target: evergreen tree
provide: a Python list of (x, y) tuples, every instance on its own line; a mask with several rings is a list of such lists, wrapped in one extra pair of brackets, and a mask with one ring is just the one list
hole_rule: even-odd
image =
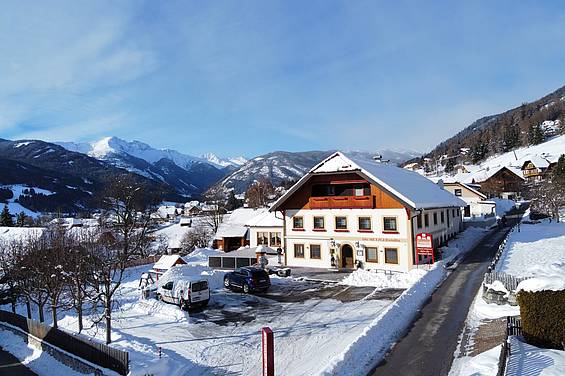
[(229, 193), (226, 205), (226, 209), (229, 211), (233, 211), (234, 210), (241, 206), (241, 202), (236, 198), (233, 190)]
[(530, 145), (535, 145), (539, 144), (543, 142), (545, 138), (540, 124), (533, 124), (529, 127), (528, 134), (528, 141)]
[(6, 226), (11, 227), (14, 225), (12, 217), (9, 211), (8, 205), (4, 205), (4, 207), (1, 213), (0, 214), (0, 226)]
[(503, 136), (503, 151), (506, 152), (510, 151), (519, 146), (520, 146), (520, 132), (519, 127), (515, 125), (511, 125), (505, 129)]
[(25, 222), (26, 218), (26, 216), (24, 212), (23, 211), (19, 213), (16, 218), (16, 226), (20, 227), (24, 227)]

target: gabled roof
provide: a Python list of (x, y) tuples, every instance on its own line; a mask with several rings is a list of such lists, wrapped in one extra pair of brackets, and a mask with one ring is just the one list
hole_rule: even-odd
[(369, 181), (386, 191), (413, 209), (419, 209), (449, 207), (461, 207), (467, 204), (425, 177), (415, 172), (394, 166), (370, 160), (363, 160), (351, 157), (341, 152), (336, 152), (314, 167), (293, 186), (289, 191), (273, 204), (270, 210), (275, 210), (313, 175), (347, 172), (356, 172), (363, 176)]
[(458, 185), (465, 188), (474, 193), (483, 199), (483, 200), (487, 198), (487, 196), (476, 189), (469, 184), (462, 183), (460, 182), (446, 182), (448, 183), (444, 183), (444, 185)]
[(542, 157), (535, 155), (534, 155), (524, 160), (524, 161), (521, 168), (524, 169), (529, 162), (530, 162), (537, 168), (539, 168), (544, 169), (549, 167), (550, 163), (548, 160)]
[(215, 239), (218, 239), (226, 237), (245, 237), (247, 233), (248, 229), (246, 225), (248, 222), (257, 216), (262, 214), (268, 209), (264, 208), (253, 209), (255, 208), (238, 208), (231, 213), (225, 216), (223, 221), (220, 225), (215, 235)]
[(184, 264), (186, 263), (182, 258), (180, 255), (162, 255), (159, 260), (154, 264), (153, 269), (166, 270), (170, 269), (173, 266), (180, 260), (180, 263)]
[(283, 227), (283, 219), (276, 216), (276, 213), (267, 211), (262, 213), (249, 220), (245, 225), (249, 227)]

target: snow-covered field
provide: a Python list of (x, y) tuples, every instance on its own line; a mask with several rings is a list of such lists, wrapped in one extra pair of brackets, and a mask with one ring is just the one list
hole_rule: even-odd
[(520, 226), (520, 232), (514, 231), (509, 237), (505, 252), (497, 265), (496, 270), (502, 272), (519, 277), (531, 277), (558, 274), (565, 276), (565, 223), (550, 222), (547, 219), (535, 224), (528, 224), (522, 223)]

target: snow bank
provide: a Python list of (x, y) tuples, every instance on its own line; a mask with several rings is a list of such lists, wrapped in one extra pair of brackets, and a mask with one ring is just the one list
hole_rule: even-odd
[(469, 228), (459, 235), (457, 239), (451, 241), (448, 247), (442, 247), (444, 259), (434, 264), (428, 269), (417, 269), (406, 274), (412, 274), (403, 280), (399, 277), (391, 276), (390, 280), (380, 279), (380, 275), (365, 271), (357, 271), (345, 279), (352, 283), (382, 283), (397, 282), (411, 285), (399, 298), (376, 317), (365, 329), (359, 337), (338, 355), (332, 359), (320, 375), (353, 375), (365, 374), (375, 367), (388, 351), (393, 344), (398, 340), (408, 327), (421, 307), (446, 276), (447, 272), (445, 265), (460, 255), (474, 248), (478, 242), (489, 232), (483, 229)]
[(21, 337), (8, 330), (0, 329), (0, 342), (2, 349), (10, 353), (21, 361), (20, 362), (39, 375), (46, 376), (58, 376), (60, 375), (79, 376), (85, 375), (77, 372), (54, 359), (51, 355), (27, 344)]
[(206, 266), (208, 265), (208, 258), (211, 256), (216, 256), (224, 253), (210, 248), (200, 248), (202, 249), (197, 249), (188, 255), (183, 258), (189, 264), (196, 264)]
[(483, 298), (483, 290), (484, 289), (480, 288), (478, 293), (474, 300), (470, 311), (470, 315), (473, 320), (495, 319), (504, 317), (509, 316), (519, 316), (520, 314), (519, 306), (512, 306), (508, 304), (501, 305), (494, 303), (487, 303)]
[(494, 198), (490, 201), (494, 201), (496, 203), (496, 207), (495, 209), (497, 217), (501, 217), (511, 210), (515, 208), (516, 206), (516, 202), (512, 200), (496, 198)]
[(380, 273), (373, 271), (358, 269), (340, 282), (342, 284), (354, 286), (368, 286), (385, 289), (386, 288), (408, 288), (420, 279), (426, 272), (426, 270), (420, 269), (414, 269), (407, 273), (396, 273), (392, 275), (388, 274)]
[(472, 357), (467, 357), (455, 358), (453, 361), (452, 367), (449, 375), (466, 376), (489, 376), (496, 375), (498, 370), (498, 361), (501, 349), (501, 345), (496, 346), (496, 347)]
[(511, 336), (509, 338), (511, 350), (512, 350), (507, 363), (506, 371), (505, 375), (530, 375), (553, 376), (560, 376), (565, 375), (565, 351), (549, 349), (544, 349), (533, 346), (522, 341), (521, 337)]
[(173, 320), (179, 322), (186, 322), (189, 318), (189, 313), (181, 309), (177, 306), (172, 304), (168, 304), (154, 299), (148, 299), (146, 300), (139, 300), (139, 302), (133, 305), (132, 308), (137, 310), (148, 315), (155, 316), (160, 316), (165, 318), (169, 320)]
[(490, 284), (484, 284), (484, 288), (485, 286), (487, 289), (495, 291), (504, 293), (505, 294), (509, 294), (509, 292), (501, 281), (499, 281), (497, 280)]

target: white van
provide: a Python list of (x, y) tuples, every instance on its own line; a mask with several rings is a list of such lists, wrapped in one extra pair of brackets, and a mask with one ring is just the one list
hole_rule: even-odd
[(197, 306), (204, 307), (208, 304), (210, 297), (210, 292), (207, 280), (200, 278), (184, 278), (176, 280), (169, 281), (158, 287), (157, 292), (157, 299), (161, 300), (161, 301), (178, 305), (182, 309), (189, 309)]

